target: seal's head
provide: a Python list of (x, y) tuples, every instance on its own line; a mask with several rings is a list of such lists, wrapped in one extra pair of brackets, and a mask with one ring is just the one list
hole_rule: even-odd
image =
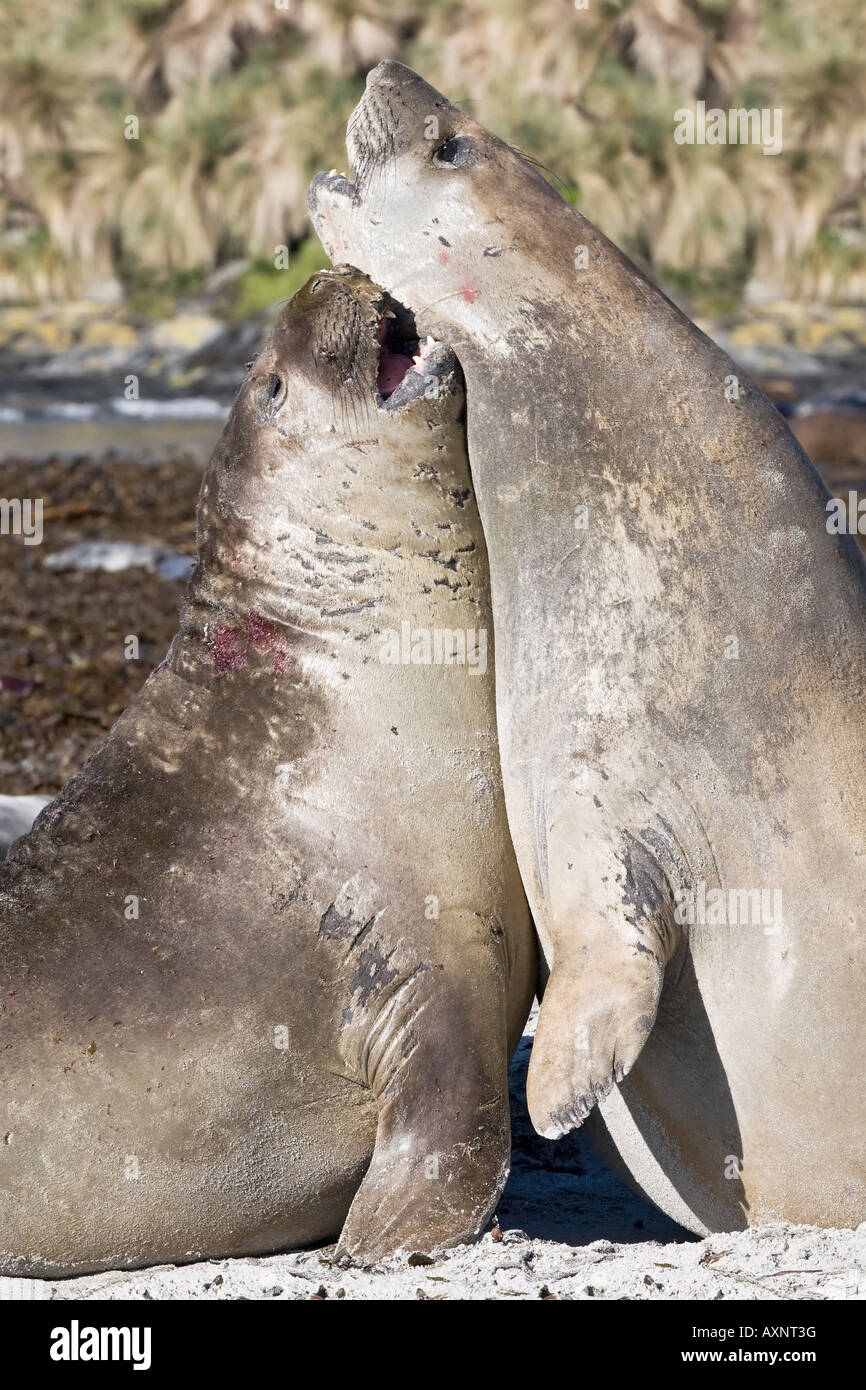
[(431, 344), (419, 342), (411, 315), (365, 275), (348, 264), (315, 274), (280, 313), (269, 339), (250, 371), (250, 408), (256, 425), (267, 427), (278, 424), (277, 431), (285, 440), (310, 445), (310, 425), (316, 438), (323, 433), (322, 423), (332, 416), (327, 433), (340, 432), (339, 420), (355, 408), (369, 417), (373, 409), (397, 412), (422, 395), (428, 400), (436, 399), (449, 350), (441, 348), (436, 355), (439, 371), (433, 373), (429, 359)]
[(378, 411), (392, 416), (403, 413), (412, 402), (422, 397), (434, 411), (438, 401), (444, 409), (455, 394), (456, 360), (446, 345), (419, 340), (411, 314), (357, 269), (346, 265), (315, 274), (282, 310), (263, 349), (252, 364), (226, 427), (236, 445), (255, 442), (255, 449), (240, 448), (241, 460), (247, 473), (280, 472), (288, 455), (301, 450), (308, 459), (341, 443), (363, 421), (370, 425)]
[[(317, 233), (333, 259), (350, 259), (383, 281), (430, 324), (457, 323), (474, 339), (499, 338), (515, 296), (503, 265), (517, 256), (538, 260), (551, 237), (551, 223), (557, 212), (572, 212), (531, 164), (400, 62), (385, 61), (369, 72), (365, 93), (349, 122), (347, 149), (356, 175), (352, 181), (343, 174), (317, 174), (309, 191), (309, 207)], [(520, 298), (533, 286), (522, 286)]]
[(198, 562), (192, 592), (206, 603), (225, 600), (245, 583), (270, 596), (274, 607), (290, 578), (289, 557), (298, 550), (297, 530), (332, 506), (348, 468), (363, 449), (366, 468), (378, 467), (387, 486), (389, 467), (396, 470), (414, 447), (439, 425), (455, 427), (464, 407), (462, 377), (453, 351), (446, 344), (419, 340), (412, 317), (382, 289), (350, 265), (316, 273), (283, 309), (240, 390), (204, 477), (198, 508)]

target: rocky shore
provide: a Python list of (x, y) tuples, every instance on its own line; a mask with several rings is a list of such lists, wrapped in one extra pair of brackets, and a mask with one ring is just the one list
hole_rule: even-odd
[[(195, 506), (202, 470), (196, 459), (177, 459), (144, 467), (128, 459), (0, 459), (0, 498), (38, 497), (43, 500), (43, 544), (29, 546), (21, 536), (3, 536), (0, 542), (0, 794), (54, 793), (76, 772), (163, 655), (175, 630), (185, 582), (139, 564), (121, 570), (56, 568), (51, 561), (71, 546), (104, 541), (147, 545), (192, 557), (195, 550)], [(137, 638), (137, 657), (127, 658), (128, 636)]]
[[(0, 306), (0, 379), (4, 384), (4, 407), (8, 408), (8, 395), (39, 383), (101, 379), (122, 383), (126, 373), (140, 374), (160, 397), (184, 395), (204, 387), (209, 396), (233, 391), (249, 354), (255, 350), (283, 299), (253, 317), (235, 318), (227, 309), (217, 276), (201, 294), (173, 304), (165, 315), (136, 313), (126, 303), (84, 299), (56, 304)], [(726, 349), (780, 399), (799, 393), (810, 383), (835, 375), (866, 382), (866, 305), (820, 305), (766, 297), (762, 302), (743, 306), (735, 313), (711, 316), (692, 314), (699, 326)]]

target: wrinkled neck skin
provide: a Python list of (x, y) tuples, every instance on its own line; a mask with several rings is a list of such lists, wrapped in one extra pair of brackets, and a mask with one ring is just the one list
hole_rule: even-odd
[[(311, 643), (326, 647), (353, 663), (370, 655), (357, 649), (380, 629), (398, 622), (405, 606), (397, 582), (425, 590), (474, 552), (470, 521), (475, 514), (473, 502), (463, 511), (468, 494), (465, 463), (448, 443), (446, 428), (423, 419), (396, 419), (372, 407), (348, 428), (334, 424), (325, 441), (310, 439), (302, 457), (279, 455), (280, 441), (275, 437), (274, 487), (266, 475), (252, 502), (243, 472), (232, 456), (237, 444), (230, 430), (220, 443), (203, 483), (198, 510), (199, 559), (182, 615), (180, 637), (173, 650), (172, 666), (191, 671), (202, 664), (218, 675), (243, 666), (229, 663), (225, 630), (247, 630), (253, 647), (264, 647), (268, 627), (295, 655)], [(447, 591), (450, 604), (460, 606), (460, 617), (476, 617), (482, 589), (455, 583)], [(448, 525), (442, 523), (443, 498), (454, 498)]]
[[(182, 708), (182, 682), (194, 698), (230, 709), (242, 700), (248, 723), (257, 708), (267, 721), (308, 685), (351, 717), (376, 718), (359, 694), (390, 682), (391, 710), (412, 712), (412, 678), (394, 684), (394, 666), (382, 665), (381, 652), (389, 634), (410, 628), (451, 629), (467, 633), (474, 664), (442, 669), (444, 703), (425, 712), (424, 736), (453, 717), (461, 699), (478, 717), (473, 729), (489, 724), (484, 689), (492, 676), (492, 637), (484, 553), (478, 523), (455, 405), (444, 420), (439, 409), (394, 417), (372, 406), (350, 424), (338, 419), (324, 438), (309, 437), (302, 458), (288, 449), (275, 429), (263, 473), (250, 483), (240, 408), (232, 414), (203, 481), (198, 510), (199, 559), (167, 660), (146, 685), (135, 708), (140, 722), (150, 705), (163, 706), (147, 738), (173, 743), (174, 733), (161, 734), (161, 718)], [(275, 760), (267, 741), (252, 737), (246, 778), (256, 783), (255, 759)], [(167, 701), (154, 694), (168, 676), (173, 678)], [(421, 738), (422, 722), (412, 713), (411, 724)]]

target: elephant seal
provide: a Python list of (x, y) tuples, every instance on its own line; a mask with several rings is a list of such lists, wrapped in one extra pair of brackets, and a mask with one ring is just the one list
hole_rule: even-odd
[[(198, 508), (198, 561), (169, 655), (91, 757), (0, 867), (0, 1139), (0, 1271), (41, 1276), (271, 1251), (334, 1239), (359, 1259), (459, 1242), (476, 1234), (497, 1199), (510, 1163), (506, 1062), (528, 1011), (536, 975), (534, 936), (509, 838), (499, 777), (492, 668), (477, 657), (489, 624), (486, 557), (465, 456), (462, 386), (453, 353), (442, 344), (413, 361), (398, 309), (366, 278), (350, 269), (316, 275), (283, 311), (239, 393), (204, 478)], [(466, 633), (463, 662), (427, 656), (424, 636)], [(388, 648), (409, 630), (411, 645), (403, 663)]]
[(405, 67), (392, 61), (374, 68), (348, 131), (356, 179), (318, 175), (309, 193), (312, 217), (327, 250), (353, 260), (412, 308), (421, 327), (448, 334), (466, 376), (470, 462), (490, 559), (496, 639), (499, 734), (510, 826), (550, 973), (529, 1072), (528, 1099), (534, 1124), (545, 1136), (564, 1134), (599, 1101), (609, 1135), (639, 1186), (668, 1213), (699, 1234), (774, 1219), (845, 1226), (866, 1219), (866, 943), (863, 930), (866, 895), (866, 575), (852, 537), (827, 534), (825, 487), (778, 413), (750, 381), (639, 270), (511, 149)]

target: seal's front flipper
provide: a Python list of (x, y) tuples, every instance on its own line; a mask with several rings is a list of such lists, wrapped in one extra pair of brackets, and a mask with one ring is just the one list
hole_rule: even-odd
[(483, 1229), (503, 1189), (509, 1171), (510, 1143), (505, 1019), (503, 1003), (481, 997), (469, 1001), (455, 998), (433, 998), (396, 1024), (389, 1022), (368, 1048), (368, 1080), (378, 1100), (378, 1126), (372, 1162), (348, 1213), (337, 1249), (366, 1261), (388, 1257), (400, 1251), (430, 1251), (474, 1239)]
[(612, 962), (600, 963), (588, 955), (577, 962), (555, 961), (542, 1003), (527, 1077), (527, 1099), (530, 1116), (537, 1132), (547, 1138), (558, 1138), (582, 1124), (597, 1100), (604, 1099), (632, 1068), (654, 1024), (665, 966), (653, 957), (623, 958), (612, 968)]
[(655, 1022), (666, 967), (680, 941), (669, 880), (653, 852), (635, 838), (625, 836), (625, 849), (615, 854), (600, 844), (594, 854), (591, 845), (560, 855), (561, 862), (577, 870), (555, 904), (550, 923), (553, 968), (543, 997), (527, 1078), (527, 1102), (533, 1125), (543, 1137), (558, 1138), (580, 1125), (598, 1100), (604, 1099), (632, 1068)]

